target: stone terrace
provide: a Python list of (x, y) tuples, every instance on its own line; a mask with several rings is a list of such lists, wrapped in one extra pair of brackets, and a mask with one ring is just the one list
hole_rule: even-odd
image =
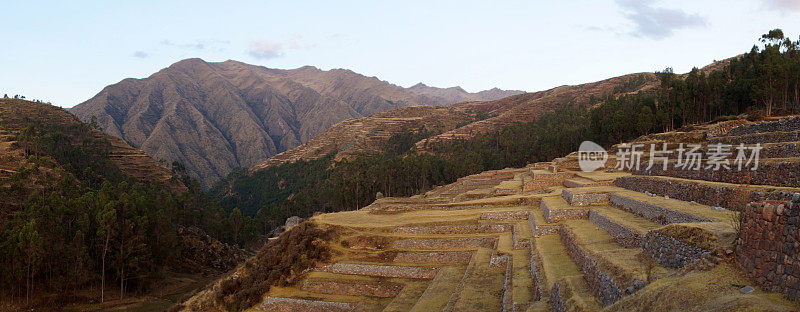
[[(795, 137), (800, 118), (755, 124), (739, 120), (639, 138), (636, 142), (667, 143), (672, 150), (680, 143), (700, 143), (706, 152), (709, 144), (724, 142), (765, 145), (763, 166), (757, 171), (716, 173), (704, 169), (688, 175), (674, 170), (651, 170), (579, 172), (576, 154), (518, 169), (504, 169), (472, 175), (420, 195), (403, 199), (381, 199), (366, 209), (314, 216), (315, 222), (349, 229), (333, 244), (337, 252), (332, 263), (307, 273), (299, 285), (272, 291), (260, 308), (264, 310), (375, 311), (597, 311), (644, 295), (662, 279), (671, 279), (694, 270), (712, 270), (721, 260), (740, 264), (744, 271), (730, 273), (750, 276), (759, 289), (750, 294), (727, 294), (719, 308), (760, 309), (767, 304), (800, 311), (800, 307), (768, 292), (781, 292), (794, 301), (800, 296), (800, 259), (797, 255), (800, 185), (795, 164), (800, 164)], [(357, 249), (336, 245), (350, 237), (390, 237), (380, 248)]]

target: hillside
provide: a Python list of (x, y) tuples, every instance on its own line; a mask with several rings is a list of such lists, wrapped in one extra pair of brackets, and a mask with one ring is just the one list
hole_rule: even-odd
[[(179, 169), (168, 170), (140, 150), (102, 132), (93, 125), (83, 123), (64, 109), (47, 104), (16, 99), (0, 99), (0, 311), (92, 310), (142, 306), (167, 308), (177, 299), (239, 263), (243, 255), (242, 250), (220, 242), (218, 237), (237, 242), (235, 235), (220, 235), (218, 230), (230, 228), (230, 222), (218, 219), (224, 212), (196, 189)], [(207, 234), (213, 230), (215, 238)]]
[(544, 91), (518, 95), (494, 101), (463, 103), (452, 106), (457, 109), (481, 111), (494, 116), (438, 135), (422, 141), (417, 144), (418, 149), (422, 149), (430, 143), (456, 139), (468, 139), (489, 132), (498, 131), (504, 127), (519, 122), (528, 122), (532, 121), (545, 112), (551, 112), (560, 106), (569, 103), (573, 103), (578, 105), (588, 103), (592, 97), (600, 98), (610, 95), (617, 95), (648, 90), (658, 86), (658, 80), (653, 73), (641, 73), (617, 77), (597, 82), (573, 86), (563, 86)]
[(105, 88), (95, 96), (70, 110), (82, 120), (89, 122), (94, 115), (104, 131), (140, 148), (154, 158), (169, 162), (178, 161), (185, 165), (190, 175), (199, 179), (204, 186), (208, 187), (237, 167), (250, 168), (277, 154), (307, 142), (338, 122), (396, 108), (423, 105), (448, 105), (464, 99), (488, 100), (521, 93), (517, 91), (490, 90), (482, 93), (471, 94), (460, 90), (429, 88), (422, 90), (418, 88), (406, 89), (372, 77), (368, 77), (343, 69), (325, 71), (309, 66), (291, 70), (270, 69), (234, 61), (211, 63), (198, 59), (187, 59), (176, 63), (144, 79), (127, 79)]
[[(0, 150), (0, 177), (0, 181), (8, 180), (20, 167), (25, 167), (28, 161), (24, 148), (17, 143), (17, 137), (26, 126), (32, 124), (56, 124), (62, 126), (77, 126), (83, 123), (66, 110), (51, 105), (14, 99), (0, 99)], [(108, 135), (101, 131), (92, 129), (91, 134), (95, 139), (108, 141), (109, 147), (107, 158), (120, 169), (123, 174), (133, 177), (142, 182), (154, 182), (162, 184), (177, 192), (185, 191), (186, 187), (174, 177), (170, 170), (155, 161), (141, 150), (132, 147), (118, 138)]]
[[(490, 132), (496, 132), (504, 127), (518, 123), (532, 122), (540, 115), (550, 112), (563, 105), (573, 103), (588, 103), (593, 98), (651, 90), (659, 84), (655, 74), (643, 73), (623, 76), (592, 83), (574, 86), (564, 86), (544, 91), (509, 96), (498, 100), (482, 101), (473, 98), (455, 97), (466, 101), (457, 103), (446, 109), (439, 109), (415, 107), (391, 110), (364, 118), (348, 120), (334, 126), (314, 139), (293, 149), (272, 157), (264, 162), (253, 167), (253, 170), (259, 170), (282, 163), (303, 159), (307, 160), (324, 156), (331, 152), (337, 152), (336, 159), (341, 159), (346, 155), (353, 156), (360, 153), (375, 154), (390, 136), (418, 130), (423, 125), (435, 135), (415, 143), (418, 151), (425, 151), (430, 144), (458, 138), (467, 139)], [(419, 92), (426, 92), (434, 88), (419, 84), (410, 89)]]
[[(742, 172), (734, 166), (719, 171), (702, 165), (699, 170), (686, 170), (676, 166), (617, 170), (613, 155), (600, 171), (580, 172), (575, 152), (549, 162), (536, 163), (520, 168), (485, 171), (415, 196), (379, 199), (363, 209), (318, 215), (272, 242), (240, 268), (180, 305), (187, 311), (220, 311), (225, 309), (255, 311), (559, 311), (728, 311), (732, 310), (791, 311), (798, 310), (798, 255), (800, 200), (798, 137), (800, 116), (785, 118), (769, 118), (759, 124), (742, 119), (696, 125), (665, 133), (652, 133), (629, 143), (666, 145), (670, 154), (669, 165), (676, 162), (678, 143), (700, 144), (703, 163), (711, 161), (713, 144), (764, 144), (758, 169), (749, 164)], [(622, 143), (611, 149), (612, 153), (626, 147)]]
[(351, 159), (362, 154), (377, 154), (385, 148), (387, 142), (393, 135), (410, 132), (425, 131), (433, 133), (440, 133), (454, 129), (458, 126), (472, 121), (476, 118), (474, 114), (470, 114), (448, 107), (417, 106), (389, 110), (364, 117), (345, 120), (333, 126), (313, 139), (297, 147), (274, 156), (253, 167), (253, 172), (272, 166), (294, 162), (298, 160), (309, 160), (319, 158), (331, 153), (335, 153), (334, 160)]

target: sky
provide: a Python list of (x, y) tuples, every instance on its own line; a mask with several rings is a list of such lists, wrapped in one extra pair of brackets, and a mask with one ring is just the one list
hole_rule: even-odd
[(559, 86), (591, 82), (634, 72), (650, 72), (672, 67), (679, 73), (749, 51), (761, 35), (774, 28), (782, 28), (787, 35), (797, 40), (800, 30), (800, 0), (654, 1), (615, 0), (573, 1), (300, 1), (145, 1), (4, 1), (0, 32), (0, 93), (20, 94), (68, 108), (91, 98), (107, 86), (128, 77), (143, 78), (180, 60), (195, 57), (214, 62), (231, 59), (272, 68), (287, 69), (310, 65), (323, 69), (345, 68), (408, 88), (419, 82), (438, 87), (460, 86), (471, 92), (494, 88), (537, 91)]

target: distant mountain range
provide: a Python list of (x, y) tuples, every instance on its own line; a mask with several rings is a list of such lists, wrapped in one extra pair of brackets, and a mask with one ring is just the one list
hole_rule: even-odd
[(140, 148), (157, 160), (179, 161), (185, 165), (189, 174), (199, 179), (204, 186), (208, 187), (237, 167), (249, 168), (261, 163), (271, 157), (307, 142), (339, 122), (397, 108), (425, 105), (440, 106), (463, 102), (495, 100), (524, 92), (493, 89), (471, 94), (458, 87), (438, 88), (418, 84), (410, 88), (405, 88), (371, 77), (367, 77), (346, 69), (322, 70), (309, 66), (291, 70), (279, 70), (232, 61), (212, 63), (195, 58), (180, 61), (144, 79), (126, 79), (116, 84), (108, 86), (91, 99), (74, 107), (70, 111), (87, 123), (94, 117), (103, 130)]

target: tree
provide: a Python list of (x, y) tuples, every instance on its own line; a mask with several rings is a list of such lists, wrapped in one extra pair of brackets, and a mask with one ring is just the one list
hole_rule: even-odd
[(105, 276), (106, 270), (105, 270), (107, 254), (109, 249), (109, 245), (113, 230), (113, 225), (116, 220), (116, 211), (113, 206), (113, 203), (109, 202), (99, 212), (96, 219), (98, 224), (98, 236), (103, 240), (101, 262), (101, 303), (104, 303)]
[(39, 258), (41, 250), (42, 240), (36, 228), (36, 220), (30, 220), (21, 229), (18, 237), (19, 247), (24, 253), (26, 257), (26, 304), (28, 304), (31, 293), (31, 288), (33, 280), (34, 270), (35, 265)]
[(229, 214), (229, 221), (233, 228), (233, 241), (239, 244), (240, 232), (242, 228), (243, 224), (242, 215), (241, 211), (237, 207)]

